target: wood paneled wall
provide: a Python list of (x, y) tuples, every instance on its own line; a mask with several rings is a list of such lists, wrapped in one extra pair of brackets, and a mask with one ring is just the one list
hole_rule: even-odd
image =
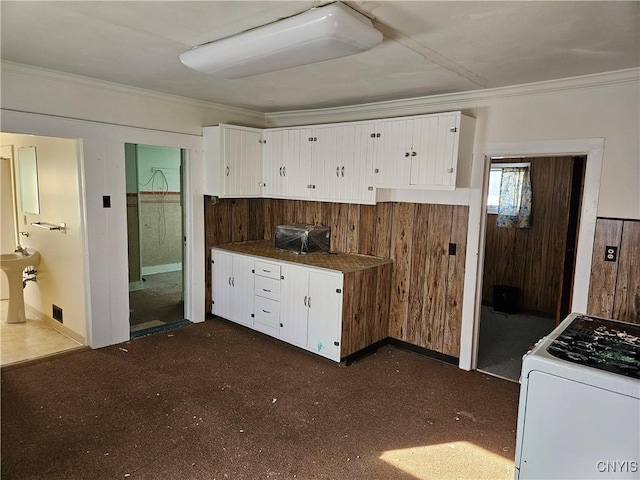
[[(640, 323), (640, 220), (627, 220), (598, 218), (596, 224), (588, 304), (588, 313), (597, 316), (633, 323)], [(618, 247), (618, 259), (614, 262), (605, 260), (605, 249), (608, 246)]]
[[(335, 251), (379, 256), (394, 259), (394, 266), (391, 285), (390, 337), (455, 357), (459, 357), (461, 315), (468, 216), (468, 206), (414, 204), (406, 203), (381, 203), (373, 206), (303, 201), (260, 199), (238, 200), (222, 199), (214, 206), (206, 196), (205, 222), (207, 257), (207, 305), (210, 305), (210, 248), (216, 244), (259, 239), (274, 239), (275, 225), (296, 223), (323, 224), (331, 227), (331, 249)], [(456, 243), (456, 255), (449, 255), (449, 243)]]
[[(566, 245), (572, 172), (573, 165), (571, 157), (526, 158), (531, 162), (531, 179), (533, 195), (531, 225), (529, 229), (507, 228), (496, 228), (496, 215), (488, 215), (486, 233), (483, 285), (483, 304), (493, 304), (493, 285), (506, 285), (520, 288), (520, 297), (521, 307), (525, 310), (540, 313), (555, 317), (561, 292), (561, 286)], [(523, 159), (506, 159), (502, 162), (517, 162)]]

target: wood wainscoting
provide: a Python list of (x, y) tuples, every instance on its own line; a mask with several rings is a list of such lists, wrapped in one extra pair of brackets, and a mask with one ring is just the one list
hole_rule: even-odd
[[(597, 218), (596, 226), (588, 303), (588, 314), (633, 323), (640, 323), (640, 221), (636, 220)], [(605, 261), (605, 251), (607, 246), (617, 247), (617, 261)]]
[[(389, 337), (454, 357), (459, 357), (461, 320), (468, 217), (468, 206), (401, 203), (380, 203), (376, 206), (273, 199), (220, 199), (217, 204), (212, 203), (210, 197), (205, 197), (205, 223), (207, 270), (206, 305), (211, 305), (210, 248), (216, 245), (233, 242), (274, 238), (275, 225), (301, 223), (326, 225), (331, 227), (331, 250), (340, 252), (364, 254), (390, 258), (394, 261), (391, 290)], [(450, 244), (455, 244), (455, 254), (450, 254)]]

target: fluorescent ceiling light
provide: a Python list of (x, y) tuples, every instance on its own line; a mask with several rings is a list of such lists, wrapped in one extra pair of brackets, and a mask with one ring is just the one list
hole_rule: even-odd
[(225, 78), (240, 78), (355, 54), (368, 50), (382, 41), (383, 35), (375, 29), (369, 19), (352, 9), (340, 3), (334, 3), (329, 5), (309, 10), (300, 14), (197, 47), (180, 55), (181, 62), (192, 69)]

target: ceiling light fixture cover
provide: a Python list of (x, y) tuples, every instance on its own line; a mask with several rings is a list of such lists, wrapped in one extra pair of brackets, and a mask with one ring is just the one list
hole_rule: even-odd
[(383, 35), (375, 29), (367, 17), (340, 3), (334, 3), (329, 5), (312, 9), (297, 15), (232, 36), (197, 47), (180, 55), (180, 59), (184, 65), (195, 70), (230, 79), (245, 77), (355, 54), (368, 50), (382, 41)]

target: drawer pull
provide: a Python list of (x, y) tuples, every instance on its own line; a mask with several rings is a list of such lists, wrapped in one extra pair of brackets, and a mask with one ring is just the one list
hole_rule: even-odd
[(262, 309), (263, 312), (267, 314), (271, 314), (271, 312), (264, 309)]
[(262, 290), (265, 292), (271, 293), (271, 290), (263, 288)]
[(271, 270), (267, 270), (263, 269), (261, 270), (266, 273), (271, 273)]

